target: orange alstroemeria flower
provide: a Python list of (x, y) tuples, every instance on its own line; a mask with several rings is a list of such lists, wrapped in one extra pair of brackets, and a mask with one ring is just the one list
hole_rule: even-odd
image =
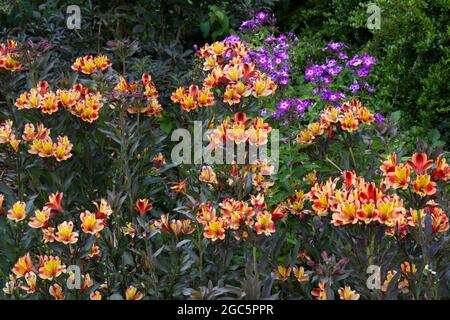
[(450, 166), (446, 163), (446, 159), (442, 157), (438, 157), (436, 161), (436, 165), (437, 164), (435, 169), (432, 173), (432, 177), (435, 178), (437, 178), (445, 181), (450, 179)]
[(388, 159), (381, 164), (380, 169), (386, 175), (391, 172), (394, 172), (397, 166), (397, 156), (395, 153), (391, 155), (388, 155)]
[(341, 225), (350, 224), (354, 224), (358, 223), (358, 219), (357, 214), (360, 208), (360, 204), (358, 200), (353, 202), (344, 202), (338, 205), (337, 212), (333, 213), (331, 223), (336, 226)]
[(33, 271), (29, 271), (31, 272), (26, 273), (25, 277), (26, 285), (21, 285), (20, 288), (24, 290), (29, 294), (35, 293), (37, 289), (36, 280), (37, 282), (37, 277), (35, 273)]
[(223, 102), (227, 103), (230, 105), (236, 104), (240, 102), (241, 96), (239, 95), (235, 86), (230, 84), (231, 85), (227, 85), (224, 95)]
[(309, 275), (305, 273), (304, 267), (300, 266), (299, 267), (295, 266), (294, 268), (293, 266), (293, 273), (298, 282), (304, 282), (309, 281), (310, 276)]
[(355, 131), (358, 127), (359, 126), (359, 122), (352, 112), (346, 112), (341, 120), (340, 119), (341, 124), (341, 128), (346, 131), (351, 132)]
[(375, 219), (380, 223), (389, 226), (395, 226), (396, 223), (399, 217), (400, 211), (402, 207), (399, 198), (396, 196), (393, 197), (395, 198), (391, 199), (380, 200), (377, 204), (377, 210), (378, 214)]
[(96, 214), (86, 210), (86, 211), (80, 214), (80, 218), (81, 222), (82, 222), (81, 227), (84, 233), (91, 234), (95, 235), (96, 234), (102, 230), (103, 230), (104, 226), (103, 220), (99, 219), (96, 218)]
[(199, 181), (210, 184), (215, 185), (219, 184), (218, 183), (218, 182), (216, 174), (213, 169), (209, 166), (203, 166), (199, 177)]
[(47, 227), (49, 228), (44, 228), (42, 229), (43, 235), (43, 242), (46, 243), (50, 242), (54, 242), (55, 238), (54, 231), (55, 233), (55, 228), (53, 227)]
[(204, 236), (209, 239), (213, 241), (219, 240), (223, 240), (225, 237), (225, 231), (224, 222), (222, 218), (218, 218), (214, 217), (206, 223), (204, 230)]
[(4, 195), (2, 194), (0, 194), (0, 216), (3, 212), (3, 207), (4, 199)]
[(255, 98), (267, 96), (272, 94), (276, 91), (277, 87), (277, 86), (268, 75), (265, 77), (260, 77), (253, 82), (252, 93)]
[(184, 180), (178, 183), (174, 182), (170, 183), (173, 185), (169, 188), (173, 191), (177, 193), (181, 193), (179, 192), (185, 193), (187, 192), (187, 188), (186, 179), (184, 179)]
[(272, 216), (270, 212), (265, 211), (262, 213), (258, 213), (256, 217), (257, 222), (255, 224), (255, 230), (258, 235), (263, 234), (267, 236), (269, 236), (273, 233), (275, 233), (275, 225), (272, 219)]
[(216, 210), (212, 205), (211, 203), (204, 203), (199, 206), (199, 207), (196, 214), (197, 221), (202, 224), (206, 224), (214, 218), (216, 217)]
[(102, 219), (104, 220), (109, 218), (113, 212), (113, 211), (110, 205), (105, 199), (101, 199), (100, 202), (101, 203), (98, 203), (94, 201), (93, 202), (97, 210), (97, 211), (95, 214), (96, 218), (98, 219)]
[(46, 256), (40, 256), (39, 259), (39, 268), (38, 266), (39, 277), (42, 279), (51, 280), (58, 277), (66, 270), (66, 266), (65, 265), (61, 263), (61, 259), (58, 257), (50, 256), (44, 255)]
[(434, 233), (438, 233), (445, 232), (449, 230), (449, 221), (448, 217), (445, 212), (441, 208), (437, 207), (431, 207), (430, 210), (431, 215), (432, 219), (432, 232)]
[(214, 96), (213, 92), (211, 92), (209, 88), (203, 88), (202, 90), (198, 92), (198, 94), (197, 101), (199, 106), (204, 107), (210, 106), (214, 104)]
[(145, 214), (153, 209), (153, 205), (147, 201), (149, 200), (147, 199), (138, 199), (135, 204), (135, 207), (136, 209), (139, 213), (141, 217), (145, 215)]
[(314, 141), (315, 137), (311, 132), (310, 130), (306, 129), (304, 129), (298, 134), (296, 139), (298, 144), (310, 144)]
[(433, 160), (429, 160), (427, 159), (427, 155), (424, 153), (414, 153), (411, 160), (407, 160), (407, 164), (412, 168), (417, 175), (421, 175), (426, 172), (429, 168), (431, 168), (433, 164)]
[(133, 286), (129, 286), (126, 290), (125, 292), (125, 296), (126, 300), (140, 300), (143, 298), (143, 294), (137, 290), (137, 288)]
[(44, 228), (48, 226), (48, 220), (50, 219), (51, 213), (51, 209), (47, 207), (45, 207), (41, 210), (37, 209), (35, 211), (35, 216), (31, 218), (28, 224), (30, 227), (35, 229)]
[(16, 201), (18, 202), (15, 202), (10, 210), (8, 210), (7, 218), (11, 220), (16, 222), (16, 223), (25, 219), (27, 214), (26, 210), (26, 206), (25, 202), (21, 201)]
[(49, 201), (44, 205), (47, 207), (53, 210), (60, 212), (64, 212), (64, 210), (61, 203), (62, 203), (63, 194), (62, 192), (58, 192), (55, 194), (53, 193), (49, 195)]
[(278, 265), (278, 266), (274, 271), (273, 273), (276, 279), (280, 281), (285, 281), (289, 278), (292, 269), (289, 267), (285, 267), (281, 265)]
[(92, 300), (102, 300), (102, 296), (100, 292), (98, 290), (94, 290), (96, 291), (91, 292), (89, 297), (91, 301)]
[(64, 292), (62, 288), (59, 284), (54, 284), (50, 286), (49, 291), (50, 295), (54, 297), (56, 301), (57, 300), (64, 300), (65, 294), (64, 296)]
[(55, 240), (64, 244), (73, 244), (77, 242), (78, 240), (78, 232), (73, 232), (73, 223), (71, 220), (70, 222), (64, 221), (64, 222), (58, 225), (57, 230), (58, 230), (55, 236)]
[(343, 289), (342, 287), (338, 289), (339, 296), (341, 300), (359, 300), (360, 296), (355, 290), (352, 290), (350, 286), (346, 285)]
[(410, 169), (408, 165), (398, 164), (395, 168), (393, 172), (389, 172), (387, 175), (386, 183), (394, 189), (398, 189), (400, 188), (404, 189), (408, 188), (408, 186), (410, 179)]
[(311, 295), (315, 297), (316, 300), (327, 300), (327, 292), (326, 294), (327, 288), (327, 283), (326, 283), (321, 280), (319, 282), (319, 287), (317, 288), (313, 288), (311, 292)]
[(432, 195), (436, 193), (436, 183), (432, 181), (431, 180), (431, 176), (428, 174), (419, 174), (421, 175), (417, 175), (416, 179), (413, 183), (413, 185), (414, 191), (422, 197), (426, 196), (427, 195)]
[(34, 269), (29, 253), (26, 253), (25, 255), (19, 258), (17, 262), (12, 269), (12, 271), (18, 279), (19, 278), (24, 277), (28, 273)]

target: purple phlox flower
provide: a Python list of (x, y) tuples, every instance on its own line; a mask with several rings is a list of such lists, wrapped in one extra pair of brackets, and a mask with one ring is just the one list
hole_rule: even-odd
[(363, 68), (358, 69), (356, 72), (359, 77), (364, 77), (368, 76), (369, 72), (370, 71), (366, 68), (362, 67)]
[(338, 58), (341, 60), (344, 60), (348, 58), (348, 57), (347, 53), (343, 52), (341, 52), (338, 54)]
[(360, 90), (361, 86), (359, 83), (354, 83), (350, 85), (349, 88), (352, 93), (355, 93)]
[(362, 62), (363, 66), (367, 68), (371, 68), (376, 62), (376, 60), (374, 56), (371, 56), (366, 53), (364, 53), (362, 58)]
[(345, 43), (339, 42), (329, 42), (323, 49), (323, 51), (329, 50), (332, 51), (337, 52), (349, 47), (344, 44)]
[(244, 21), (241, 23), (240, 28), (242, 30), (253, 28), (257, 26), (259, 26), (258, 20), (255, 20), (251, 19), (253, 20), (248, 20)]
[(267, 20), (268, 16), (268, 13), (264, 12), (260, 12), (256, 15), (256, 19), (260, 21), (264, 21)]
[(233, 34), (229, 36), (224, 39), (224, 42), (228, 44), (234, 44), (234, 43), (242, 41), (240, 37), (238, 35), (234, 34)]
[(278, 104), (278, 111), (283, 112), (285, 112), (289, 110), (291, 106), (291, 104), (290, 100), (281, 100)]
[(280, 85), (287, 85), (289, 83), (289, 79), (288, 77), (284, 77), (282, 78), (278, 81)]
[(374, 116), (376, 122), (380, 123), (384, 123), (385, 119), (385, 117), (381, 114), (380, 113), (376, 113)]
[(353, 58), (347, 62), (347, 65), (352, 67), (356, 67), (360, 65), (362, 63), (362, 59), (360, 59), (358, 54), (355, 54)]
[(260, 116), (263, 117), (265, 117), (268, 113), (268, 112), (267, 108), (263, 108), (265, 109), (261, 110)]

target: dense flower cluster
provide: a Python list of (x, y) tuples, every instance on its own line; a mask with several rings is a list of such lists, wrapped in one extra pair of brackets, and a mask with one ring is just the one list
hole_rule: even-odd
[[(288, 116), (293, 115), (294, 117), (298, 117), (302, 115), (312, 104), (311, 100), (309, 99), (291, 98), (293, 99), (284, 99), (278, 102), (274, 112), (271, 113), (271, 117), (275, 118), (279, 118)], [(261, 112), (261, 116), (264, 116), (269, 112), (265, 109)]]
[(9, 39), (8, 39), (6, 44), (2, 43), (0, 43), (0, 69), (5, 69), (5, 70), (13, 72), (21, 69), (22, 65), (16, 60), (17, 56), (17, 42), (13, 40)]
[[(397, 163), (397, 156), (395, 153), (388, 156), (388, 160), (384, 161), (380, 168), (385, 178), (385, 181), (388, 186), (394, 189), (407, 189), (410, 185), (412, 171), (416, 177), (412, 184), (414, 192), (423, 197), (435, 194), (437, 185), (435, 181), (440, 180), (446, 181), (450, 179), (450, 168), (444, 157), (438, 157), (435, 162), (427, 157), (426, 153), (415, 153), (412, 158), (407, 160), (406, 164), (402, 163)], [(434, 164), (436, 164), (435, 168), (429, 175), (428, 170), (432, 168)]]
[(152, 225), (159, 230), (164, 233), (172, 234), (178, 237), (178, 236), (182, 234), (187, 235), (192, 233), (195, 231), (195, 227), (191, 223), (193, 222), (189, 219), (181, 219), (183, 220), (175, 219), (169, 219), (169, 214), (165, 214), (160, 217), (160, 219), (152, 222)]
[(72, 114), (80, 118), (84, 121), (91, 123), (99, 118), (99, 109), (103, 106), (103, 96), (98, 92), (94, 92), (80, 84), (76, 84), (70, 89), (59, 89), (55, 92), (49, 89), (49, 84), (45, 81), (40, 81), (37, 86), (29, 91), (22, 93), (16, 100), (15, 105), (19, 110), (24, 109), (40, 109), (43, 113), (50, 114), (58, 111), (60, 106), (67, 110)]
[(338, 128), (348, 132), (352, 132), (358, 129), (361, 124), (370, 124), (375, 121), (375, 116), (367, 108), (362, 106), (360, 100), (353, 100), (348, 103), (343, 103), (341, 107), (337, 106), (329, 106), (321, 113), (319, 122), (310, 123), (307, 128), (301, 131), (297, 136), (297, 142), (301, 144), (311, 144), (319, 136), (325, 134), (329, 137), (335, 136)]
[(85, 74), (91, 74), (98, 71), (102, 71), (106, 69), (112, 65), (112, 64), (108, 57), (104, 55), (101, 55), (93, 57), (92, 55), (85, 55), (87, 56), (77, 58), (73, 65), (71, 67), (74, 71), (79, 71)]
[(361, 88), (366, 88), (367, 92), (373, 92), (374, 89), (365, 81), (359, 79), (367, 77), (370, 73), (372, 68), (375, 64), (375, 58), (365, 53), (361, 56), (355, 54), (353, 58), (349, 60), (348, 55), (345, 51), (348, 47), (344, 44), (339, 42), (330, 42), (323, 50), (332, 54), (324, 64), (314, 64), (310, 63), (309, 67), (305, 71), (305, 79), (315, 85), (312, 94), (319, 96), (322, 101), (336, 104), (347, 99), (347, 95), (342, 91), (332, 91), (333, 82), (345, 69), (349, 70), (355, 77), (353, 83), (349, 85), (349, 89), (352, 94), (357, 93)]
[(0, 124), (0, 144), (9, 144), (16, 153), (19, 149), (20, 141), (16, 136), (13, 129), (13, 121), (8, 119), (1, 123)]
[(140, 82), (134, 82), (128, 83), (126, 79), (121, 75), (118, 82), (113, 90), (113, 94), (117, 99), (121, 95), (125, 97), (132, 97), (136, 99), (132, 102), (131, 106), (127, 108), (127, 112), (131, 114), (141, 113), (150, 116), (159, 117), (163, 114), (163, 109), (158, 100), (158, 92), (149, 74), (143, 72)]
[(278, 85), (287, 86), (289, 83), (289, 73), (290, 69), (289, 52), (293, 45), (298, 43), (298, 39), (293, 33), (281, 34), (277, 37), (270, 35), (264, 39), (264, 46), (260, 48), (252, 50), (248, 53), (259, 69), (268, 74)]
[(263, 234), (269, 236), (275, 232), (275, 221), (284, 218), (287, 213), (282, 208), (278, 207), (271, 211), (267, 211), (267, 205), (265, 202), (263, 193), (256, 196), (251, 196), (250, 204), (245, 201), (241, 201), (230, 198), (226, 199), (219, 204), (220, 209), (219, 213), (211, 202), (203, 203), (198, 209), (196, 215), (198, 222), (204, 226), (204, 236), (213, 241), (225, 239), (226, 231), (229, 230), (235, 239), (248, 238), (249, 232), (253, 232), (257, 235)]
[(198, 106), (209, 106), (214, 104), (214, 95), (211, 90), (217, 87), (224, 88), (223, 102), (227, 103), (231, 105), (239, 103), (242, 97), (246, 97), (252, 95), (257, 98), (270, 95), (274, 93), (277, 87), (271, 77), (256, 68), (249, 55), (249, 49), (247, 45), (235, 36), (231, 36), (224, 40), (215, 42), (211, 45), (207, 44), (197, 51), (197, 56), (204, 60), (203, 70), (209, 72), (203, 82), (201, 89), (194, 85), (187, 90), (183, 87), (178, 88), (171, 96), (172, 101), (180, 104), (185, 111), (192, 111)]
[(23, 140), (30, 143), (30, 146), (28, 150), (29, 154), (36, 154), (40, 157), (45, 158), (50, 157), (54, 157), (58, 162), (66, 160), (72, 156), (71, 151), (73, 146), (70, 142), (67, 136), (58, 136), (55, 143), (50, 136), (50, 129), (45, 128), (43, 124), (38, 124), (37, 130), (33, 124), (29, 123), (25, 125), (24, 130), (22, 137)]
[(256, 117), (254, 119), (248, 118), (243, 112), (237, 112), (232, 121), (228, 118), (215, 128), (208, 137), (210, 144), (213, 148), (220, 147), (225, 147), (227, 141), (231, 141), (237, 144), (244, 143), (248, 141), (250, 145), (258, 147), (267, 144), (268, 140), (268, 136), (272, 129), (269, 124), (265, 123), (262, 118)]
[(340, 178), (330, 178), (324, 183), (316, 183), (305, 197), (301, 192), (296, 196), (297, 202), (288, 199), (287, 203), (291, 205), (286, 207), (292, 212), (292, 207), (292, 203), (298, 203), (297, 208), (293, 213), (300, 214), (310, 213), (309, 209), (302, 211), (305, 198), (309, 200), (312, 204), (312, 210), (315, 215), (322, 216), (326, 216), (331, 212), (333, 213), (331, 223), (336, 226), (340, 226), (350, 224), (361, 224), (378, 223), (387, 226), (386, 234), (395, 234), (396, 228), (403, 234), (408, 233), (407, 226), (424, 225), (424, 219), (427, 212), (431, 215), (433, 233), (447, 231), (449, 227), (448, 218), (441, 208), (437, 207), (435, 203), (429, 203), (425, 209), (418, 210), (414, 209), (406, 210), (404, 207), (404, 201), (398, 194), (386, 194), (386, 186), (383, 182), (379, 187), (373, 182), (366, 182), (364, 178), (356, 176), (355, 172), (343, 171), (343, 183), (339, 189), (337, 186)]

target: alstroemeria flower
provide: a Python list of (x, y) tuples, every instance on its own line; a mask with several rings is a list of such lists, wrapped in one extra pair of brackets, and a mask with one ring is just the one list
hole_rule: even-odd
[(101, 199), (100, 202), (101, 203), (98, 203), (94, 201), (93, 202), (97, 210), (97, 211), (95, 214), (97, 219), (108, 219), (113, 212), (113, 211), (110, 205), (105, 199)]
[(342, 287), (338, 289), (339, 296), (341, 300), (359, 300), (360, 296), (356, 291), (351, 289), (351, 287), (346, 285), (343, 289)]
[(450, 166), (446, 163), (446, 159), (442, 157), (438, 157), (436, 161), (436, 165), (437, 164), (435, 169), (432, 173), (432, 177), (441, 179), (445, 181), (450, 179)]
[(12, 269), (12, 271), (16, 276), (17, 278), (21, 278), (34, 269), (34, 267), (31, 260), (29, 252), (23, 256), (19, 258), (17, 262)]
[(50, 218), (51, 214), (51, 209), (47, 207), (45, 207), (41, 210), (37, 209), (35, 211), (35, 216), (31, 218), (28, 224), (30, 227), (36, 229), (43, 228), (47, 227), (49, 218)]
[(73, 232), (73, 223), (71, 220), (70, 222), (64, 221), (63, 223), (59, 224), (57, 228), (58, 230), (55, 236), (55, 240), (64, 244), (73, 244), (77, 242), (78, 240), (78, 232)]
[(431, 176), (428, 174), (418, 174), (413, 184), (414, 191), (422, 197), (426, 196), (427, 195), (432, 195), (436, 193), (436, 183), (432, 181), (431, 180)]
[(3, 212), (3, 207), (4, 199), (4, 195), (2, 194), (0, 194), (0, 216)]
[(304, 267), (300, 266), (299, 267), (295, 266), (294, 268), (293, 266), (293, 273), (298, 282), (304, 282), (309, 281), (310, 276), (309, 275), (305, 273)]
[(39, 259), (39, 265), (38, 269), (39, 273), (39, 277), (42, 279), (51, 280), (58, 277), (66, 270), (66, 266), (65, 265), (61, 263), (61, 259), (59, 257), (55, 256), (50, 256), (44, 255), (46, 256), (40, 256)]
[(218, 183), (217, 177), (216, 174), (213, 169), (209, 166), (203, 166), (199, 177), (199, 181), (204, 182), (210, 184), (217, 185)]
[(137, 290), (137, 288), (133, 286), (130, 286), (126, 289), (125, 294), (126, 300), (139, 300), (143, 298), (143, 294)]
[(408, 165), (400, 164), (395, 167), (395, 168), (393, 172), (391, 172), (387, 173), (387, 176), (386, 183), (394, 189), (400, 189), (398, 188), (406, 189), (408, 186), (410, 179), (410, 169)]
[(55, 283), (56, 284), (51, 285), (49, 289), (49, 291), (50, 295), (54, 297), (56, 301), (57, 300), (64, 300), (64, 292), (61, 286), (60, 285)]
[(7, 218), (11, 220), (16, 222), (16, 223), (25, 219), (26, 217), (27, 212), (26, 211), (26, 206), (25, 202), (21, 201), (16, 201), (18, 202), (15, 202), (10, 210), (8, 210)]
[(80, 214), (80, 218), (81, 222), (82, 222), (81, 227), (84, 233), (96, 235), (99, 232), (104, 229), (104, 224), (102, 219), (97, 219), (95, 213), (91, 213), (90, 211), (86, 210), (86, 211)]
[(271, 213), (265, 211), (262, 213), (258, 213), (256, 217), (257, 222), (255, 224), (255, 230), (258, 235), (263, 234), (267, 236), (269, 236), (273, 233), (275, 233), (275, 227), (274, 222), (273, 222)]
[(274, 270), (272, 274), (274, 275), (277, 280), (281, 281), (285, 281), (289, 278), (292, 269), (290, 267), (286, 267), (282, 265), (278, 265), (276, 269)]
[(321, 280), (319, 282), (319, 287), (317, 288), (313, 288), (311, 292), (312, 296), (314, 296), (316, 300), (327, 300), (327, 292), (326, 294), (327, 288), (327, 283), (326, 283)]
[(62, 192), (58, 192), (55, 194), (53, 193), (49, 195), (49, 202), (46, 203), (45, 206), (53, 210), (60, 212), (64, 212), (64, 209), (63, 209), (61, 204), (63, 196), (63, 194)]
[(433, 164), (433, 160), (429, 160), (427, 159), (427, 155), (424, 153), (414, 153), (411, 160), (407, 160), (407, 164), (412, 168), (417, 175), (421, 175), (426, 172), (429, 168), (431, 168)]
[(36, 282), (37, 278), (36, 274), (32, 271), (26, 273), (25, 276), (26, 285), (21, 285), (20, 288), (24, 290), (29, 294), (36, 292), (37, 288)]
[(149, 200), (147, 199), (138, 199), (135, 204), (135, 207), (138, 212), (139, 212), (140, 216), (144, 216), (145, 214), (153, 209), (153, 205), (147, 201)]
[(186, 193), (187, 189), (186, 180), (185, 178), (184, 180), (178, 183), (174, 182), (170, 183), (173, 185), (169, 188), (173, 191), (177, 193), (184, 192), (182, 193)]
[(92, 300), (102, 300), (102, 296), (100, 292), (98, 290), (94, 290), (96, 291), (91, 292), (89, 297), (91, 301)]
[(213, 217), (211, 220), (206, 223), (204, 230), (204, 236), (209, 239), (213, 241), (219, 240), (223, 240), (225, 237), (225, 231), (224, 222), (222, 218)]
[(43, 235), (43, 242), (46, 243), (50, 242), (54, 242), (55, 238), (55, 233), (54, 235), (55, 229), (54, 227), (47, 227), (49, 228), (44, 228), (42, 229)]

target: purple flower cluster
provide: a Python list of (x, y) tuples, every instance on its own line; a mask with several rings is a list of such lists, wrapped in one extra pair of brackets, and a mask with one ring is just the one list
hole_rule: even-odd
[(270, 17), (268, 13), (264, 12), (260, 12), (258, 13), (257, 13), (254, 19), (247, 20), (242, 22), (240, 26), (240, 30), (243, 31), (251, 29), (257, 29), (261, 27), (265, 24), (269, 24), (271, 25), (275, 24), (275, 17)]
[(374, 88), (370, 86), (367, 82), (360, 79), (367, 77), (370, 73), (372, 68), (375, 64), (375, 58), (365, 53), (361, 56), (356, 53), (351, 60), (345, 51), (349, 47), (341, 42), (330, 42), (322, 49), (329, 54), (325, 64), (315, 64), (309, 63), (309, 67), (305, 71), (305, 79), (315, 85), (312, 93), (325, 101), (332, 103), (338, 103), (348, 97), (342, 90), (333, 91), (331, 88), (336, 78), (346, 70), (350, 70), (354, 78), (353, 82), (348, 87), (349, 91), (353, 94), (364, 88), (370, 93), (374, 91)]
[[(279, 101), (275, 109), (277, 110), (271, 113), (271, 117), (276, 118), (280, 118), (286, 116), (292, 110), (291, 114), (300, 114), (304, 113), (307, 108), (312, 105), (312, 102), (308, 99), (291, 98), (293, 99), (286, 99)], [(268, 114), (268, 109), (263, 109), (260, 116), (264, 116)]]
[(264, 41), (265, 46), (261, 48), (250, 51), (250, 56), (260, 70), (266, 73), (271, 77), (273, 81), (280, 85), (284, 86), (288, 85), (289, 81), (290, 62), (289, 61), (289, 51), (292, 47), (292, 45), (298, 43), (298, 39), (292, 32), (287, 34), (282, 34), (277, 37), (271, 35), (266, 37)]

